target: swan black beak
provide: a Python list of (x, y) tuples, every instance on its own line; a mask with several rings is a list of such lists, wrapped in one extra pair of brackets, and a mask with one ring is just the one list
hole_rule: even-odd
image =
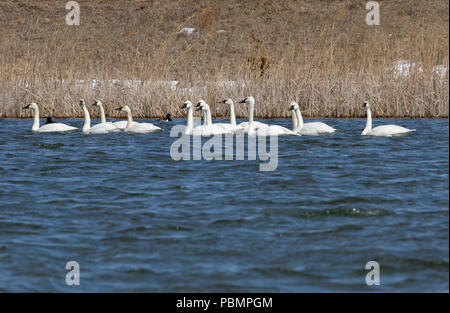
[(292, 106), (289, 108), (289, 112), (290, 111), (294, 110), (294, 107)]
[(27, 109), (31, 106), (30, 105), (26, 105), (26, 106), (21, 109)]
[(196, 107), (196, 111), (200, 111), (202, 108), (203, 107), (197, 106)]
[(116, 108), (115, 111), (121, 111), (123, 109), (121, 108)]
[(187, 104), (185, 102), (182, 107), (182, 109), (186, 109), (187, 108)]
[(226, 102), (226, 100), (221, 100), (223, 101), (219, 101), (218, 103), (225, 104)]
[(245, 101), (246, 99), (243, 100), (238, 103), (245, 103)]
[(95, 102), (91, 105), (93, 106), (97, 106), (97, 102)]

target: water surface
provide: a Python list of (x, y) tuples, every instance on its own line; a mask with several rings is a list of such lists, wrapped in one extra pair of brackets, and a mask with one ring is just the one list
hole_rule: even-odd
[[(171, 123), (151, 121), (165, 129), (162, 133), (137, 135), (118, 133), (103, 135), (84, 135), (79, 132), (60, 134), (34, 134), (30, 132), (32, 120), (0, 119), (0, 291), (34, 291), (229, 292), (420, 291), (434, 292), (449, 290), (449, 206), (448, 120), (412, 119), (374, 119), (374, 125), (393, 123), (418, 130), (411, 135), (391, 138), (368, 138), (359, 136), (366, 121), (359, 119), (322, 119), (340, 131), (333, 135), (316, 137), (279, 137), (278, 168), (272, 172), (258, 172), (259, 161), (173, 161), (168, 150), (174, 139), (169, 137), (170, 126), (186, 123), (182, 118)], [(381, 267), (381, 285), (369, 287), (365, 285), (365, 263), (376, 260)], [(67, 286), (65, 264), (72, 260), (77, 261), (81, 269), (81, 286)], [(269, 122), (290, 127), (291, 121), (280, 119)], [(66, 123), (81, 127), (82, 120), (70, 119)]]

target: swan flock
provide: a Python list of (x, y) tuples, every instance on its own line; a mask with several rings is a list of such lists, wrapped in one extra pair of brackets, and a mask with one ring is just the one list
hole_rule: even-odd
[[(250, 96), (238, 102), (238, 105), (248, 105), (248, 121), (237, 124), (236, 120), (234, 103), (232, 99), (226, 99), (218, 103), (229, 108), (230, 115), (228, 123), (213, 123), (209, 105), (202, 99), (195, 105), (189, 100), (185, 101), (181, 108), (187, 111), (187, 121), (185, 135), (202, 136), (212, 136), (216, 135), (244, 133), (250, 136), (316, 136), (336, 133), (336, 129), (322, 122), (312, 122), (304, 123), (298, 103), (292, 100), (287, 109), (292, 112), (292, 129), (277, 125), (271, 125), (254, 120), (255, 99)], [(107, 122), (102, 102), (97, 99), (92, 105), (100, 110), (100, 123), (91, 126), (90, 114), (84, 99), (80, 99), (79, 105), (84, 115), (84, 123), (81, 131), (86, 134), (103, 134), (115, 132), (123, 132), (139, 134), (159, 132), (163, 129), (150, 123), (134, 122), (129, 105), (123, 105), (114, 110), (126, 113), (127, 121)], [(365, 136), (388, 137), (405, 135), (416, 131), (416, 129), (409, 129), (395, 125), (383, 125), (372, 128), (371, 107), (366, 100), (362, 105), (366, 113), (366, 126), (360, 135)], [(53, 132), (69, 132), (78, 130), (78, 128), (69, 125), (53, 122), (51, 117), (47, 117), (47, 123), (40, 127), (39, 106), (33, 102), (22, 108), (31, 110), (34, 116), (31, 131), (40, 133)], [(200, 111), (203, 121), (202, 125), (194, 126), (194, 111)], [(167, 114), (163, 121), (172, 121), (171, 115)]]

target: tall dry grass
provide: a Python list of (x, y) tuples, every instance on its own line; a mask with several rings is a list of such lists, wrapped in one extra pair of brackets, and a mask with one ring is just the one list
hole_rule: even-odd
[[(175, 2), (163, 1), (161, 16), (173, 16), (172, 26), (163, 26), (165, 21), (156, 15), (149, 29), (140, 27), (141, 20), (136, 12), (153, 2), (133, 1), (123, 4), (122, 13), (126, 22), (109, 21), (108, 14), (118, 14), (110, 1), (98, 1), (90, 13), (82, 10), (81, 26), (71, 27), (64, 25), (64, 6), (59, 10), (60, 20), (54, 23), (43, 15), (39, 18), (32, 17), (33, 7), (22, 16), (7, 16), (18, 27), (8, 31), (11, 36), (0, 39), (0, 117), (26, 117), (28, 113), (22, 111), (21, 106), (32, 101), (40, 103), (42, 114), (57, 117), (82, 117), (82, 112), (78, 105), (79, 97), (89, 100), (101, 99), (109, 116), (119, 117), (113, 109), (120, 104), (128, 104), (136, 117), (160, 117), (169, 112), (178, 117), (184, 116), (181, 106), (186, 99), (194, 100), (205, 99), (210, 105), (215, 116), (226, 116), (227, 110), (216, 102), (224, 98), (238, 100), (251, 94), (257, 100), (255, 115), (266, 118), (289, 116), (287, 108), (291, 100), (298, 101), (305, 117), (360, 117), (365, 114), (360, 105), (366, 99), (373, 104), (375, 117), (449, 117), (449, 74), (439, 75), (433, 69), (438, 65), (449, 66), (448, 2), (433, 1), (438, 7), (426, 10), (412, 1), (404, 8), (398, 2), (388, 11), (389, 2), (382, 2), (381, 26), (367, 26), (364, 22), (366, 11), (359, 1), (286, 1), (246, 4), (203, 1), (204, 5), (180, 12), (185, 7)], [(407, 76), (398, 75), (392, 65), (400, 59), (419, 64)], [(192, 35), (176, 34), (181, 28), (194, 26), (198, 31)], [(302, 17), (309, 18), (306, 30), (295, 24)], [(237, 107), (237, 116), (247, 117), (246, 107)], [(231, 18), (227, 11), (231, 8), (243, 13)], [(177, 88), (171, 89), (165, 81), (178, 80)], [(14, 12), (17, 2), (11, 2), (8, 8)], [(418, 19), (416, 10), (422, 12), (422, 19)], [(22, 1), (24, 6), (31, 5), (30, 1)], [(238, 27), (231, 26), (237, 21), (242, 24)], [(217, 33), (218, 29), (226, 29), (226, 33)], [(240, 5), (246, 8), (233, 8)]]

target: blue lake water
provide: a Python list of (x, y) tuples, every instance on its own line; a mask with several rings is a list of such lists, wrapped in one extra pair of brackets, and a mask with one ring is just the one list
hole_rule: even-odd
[[(259, 161), (172, 161), (169, 150), (174, 139), (169, 136), (171, 126), (186, 123), (182, 118), (172, 122), (150, 121), (164, 128), (162, 133), (132, 135), (124, 133), (101, 135), (84, 135), (79, 132), (60, 134), (34, 134), (30, 132), (32, 120), (0, 119), (0, 291), (51, 291), (211, 292), (253, 292), (396, 291), (440, 292), (449, 290), (449, 121), (437, 119), (374, 119), (374, 126), (391, 123), (417, 129), (416, 133), (407, 136), (388, 138), (367, 138), (359, 135), (365, 124), (364, 119), (321, 119), (339, 130), (335, 135), (315, 137), (278, 137), (278, 168), (271, 172), (259, 172)], [(66, 286), (66, 263), (73, 260), (80, 264), (80, 286)], [(380, 264), (380, 286), (367, 286), (365, 264), (373, 260)], [(290, 127), (291, 120), (276, 119), (269, 122)], [(66, 123), (81, 127), (82, 119), (67, 119)]]

